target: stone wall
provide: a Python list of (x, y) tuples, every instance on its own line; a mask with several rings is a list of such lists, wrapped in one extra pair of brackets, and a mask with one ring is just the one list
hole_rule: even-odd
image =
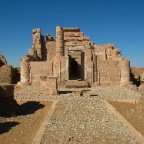
[(108, 60), (98, 60), (97, 64), (98, 62), (97, 70), (98, 68), (98, 81), (100, 85), (120, 85), (121, 77), (121, 73), (119, 63), (118, 61)]
[(46, 42), (47, 56), (47, 61), (52, 61), (54, 57), (56, 54), (56, 45), (55, 41), (48, 41)]
[[(40, 81), (42, 77), (46, 77), (54, 75), (53, 74), (53, 68), (52, 64), (54, 63), (42, 62), (30, 62), (30, 82), (33, 84), (39, 84), (39, 80)], [(38, 66), (39, 64), (39, 68)]]

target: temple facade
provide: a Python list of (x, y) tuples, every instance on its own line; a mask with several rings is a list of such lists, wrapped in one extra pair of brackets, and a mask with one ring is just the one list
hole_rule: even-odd
[(83, 32), (80, 31), (80, 28), (62, 28), (61, 26), (56, 26), (56, 40), (49, 34), (46, 35), (46, 40), (44, 40), (44, 36), (41, 35), (40, 29), (33, 29), (32, 32), (33, 41), (32, 42), (32, 47), (29, 51), (28, 55), (24, 56), (21, 60), (21, 84), (27, 84), (38, 85), (45, 81), (51, 85), (52, 85), (52, 81), (56, 81), (58, 86), (66, 86), (70, 82), (84, 83), (85, 81), (89, 86), (106, 85), (117, 85), (124, 86), (130, 84), (130, 62), (126, 58), (121, 56), (119, 49), (115, 48), (114, 44), (95, 45), (91, 40), (90, 42), (89, 37), (85, 36)]

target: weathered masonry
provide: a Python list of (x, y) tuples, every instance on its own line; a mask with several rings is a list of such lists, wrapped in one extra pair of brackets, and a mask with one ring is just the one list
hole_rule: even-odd
[(53, 81), (57, 81), (58, 86), (63, 85), (61, 86), (66, 86), (68, 82), (72, 82), (76, 81), (79, 83), (85, 82), (89, 84), (94, 86), (99, 85), (120, 85), (124, 86), (130, 84), (130, 66), (129, 62), (126, 58), (122, 57), (119, 50), (112, 44), (99, 45), (95, 45), (92, 41), (89, 40), (89, 37), (85, 36), (83, 32), (80, 32), (80, 28), (63, 28), (57, 25), (56, 30), (56, 41), (52, 36), (48, 34), (46, 36), (46, 41), (44, 40), (44, 36), (41, 35), (40, 29), (33, 29), (32, 31), (33, 39), (32, 43), (32, 47), (29, 51), (29, 54), (25, 56), (21, 59), (21, 84), (31, 84), (33, 85), (40, 84), (46, 80), (51, 86)]

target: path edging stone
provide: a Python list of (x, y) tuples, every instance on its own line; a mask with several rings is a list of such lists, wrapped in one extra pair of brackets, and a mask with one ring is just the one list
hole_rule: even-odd
[[(36, 134), (33, 140), (32, 144), (40, 144), (41, 142), (41, 140), (43, 136), (46, 129), (46, 127), (48, 124), (55, 110), (56, 106), (58, 102), (58, 100), (54, 100), (56, 101), (53, 101), (53, 103), (44, 121)], [(52, 101), (51, 99), (50, 101)]]

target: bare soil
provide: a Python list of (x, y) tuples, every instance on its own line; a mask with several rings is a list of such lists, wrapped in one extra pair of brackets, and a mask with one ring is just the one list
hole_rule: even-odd
[(111, 102), (113, 101), (109, 102), (125, 119), (132, 125), (133, 125), (134, 128), (138, 131), (144, 136), (144, 112), (139, 112), (141, 111), (136, 110), (136, 106), (138, 105), (134, 104), (133, 104), (121, 102)]
[(53, 102), (52, 101), (42, 102), (37, 102), (30, 101), (26, 102), (22, 102), (18, 104), (20, 104), (20, 111), (18, 112), (18, 116), (6, 117), (0, 117), (0, 143), (5, 144), (31, 144), (33, 140), (33, 139), (41, 125), (45, 118)]

